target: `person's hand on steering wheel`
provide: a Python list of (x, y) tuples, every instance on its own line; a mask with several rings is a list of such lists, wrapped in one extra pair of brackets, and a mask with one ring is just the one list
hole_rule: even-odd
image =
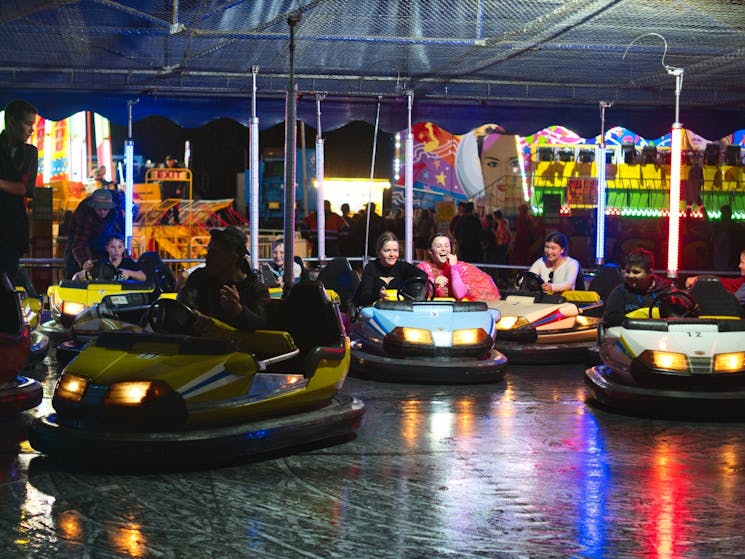
[[(421, 277), (415, 276), (407, 279), (397, 292), (397, 300), (422, 301), (433, 300), (435, 296), (435, 284), (427, 277)], [(419, 287), (418, 291), (413, 295), (410, 290), (413, 287)]]
[(194, 321), (192, 325), (192, 330), (195, 335), (202, 336), (207, 334), (210, 330), (214, 324), (212, 320), (207, 316), (202, 314), (195, 310), (193, 310), (194, 316)]

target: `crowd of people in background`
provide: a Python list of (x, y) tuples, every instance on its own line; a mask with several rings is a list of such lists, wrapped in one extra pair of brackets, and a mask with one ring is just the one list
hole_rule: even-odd
[[(478, 211), (472, 202), (460, 202), (449, 224), (438, 223), (435, 208), (415, 208), (413, 219), (413, 244), (415, 261), (427, 261), (432, 237), (435, 233), (447, 233), (452, 241), (452, 252), (461, 261), (489, 265), (484, 268), (499, 287), (509, 287), (513, 279), (515, 268), (529, 267), (545, 256), (545, 242), (548, 234), (559, 231), (567, 241), (562, 252), (577, 262), (580, 270), (595, 267), (595, 218), (592, 214), (555, 219), (549, 225), (542, 216), (534, 216), (527, 204), (521, 205), (509, 218), (500, 208), (490, 212)], [(721, 207), (721, 220), (687, 219), (681, 221), (681, 242), (680, 269), (726, 271), (737, 267), (745, 227), (732, 219), (732, 208), (727, 205)], [(326, 202), (326, 257), (342, 256), (357, 257), (364, 255), (366, 238), (368, 243), (367, 256), (374, 257), (376, 253), (375, 240), (385, 231), (393, 232), (399, 240), (405, 238), (403, 211), (399, 208), (389, 210), (384, 218), (371, 202), (368, 235), (368, 215), (366, 205), (352, 213), (347, 203), (341, 206), (341, 213), (336, 214)], [(652, 252), (658, 262), (666, 262), (667, 226), (665, 220), (635, 220), (609, 216), (606, 220), (605, 261), (620, 263), (634, 248), (644, 248)], [(301, 222), (300, 230), (312, 247), (312, 257), (317, 255), (317, 216), (313, 212)]]

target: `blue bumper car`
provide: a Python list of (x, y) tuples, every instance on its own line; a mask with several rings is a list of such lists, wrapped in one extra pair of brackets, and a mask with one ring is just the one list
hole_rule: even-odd
[(482, 383), (500, 381), (504, 375), (508, 359), (493, 347), (496, 331), (495, 324), (499, 319), (499, 311), (489, 310), (485, 302), (382, 300), (369, 307), (362, 308), (357, 319), (351, 326), (352, 350), (352, 376), (385, 381), (431, 384)]

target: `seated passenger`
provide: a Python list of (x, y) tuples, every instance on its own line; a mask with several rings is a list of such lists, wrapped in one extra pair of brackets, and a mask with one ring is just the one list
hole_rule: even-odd
[(370, 306), (377, 300), (386, 297), (386, 289), (397, 289), (403, 287), (410, 278), (419, 278), (423, 280), (427, 278), (425, 272), (405, 261), (399, 259), (399, 247), (397, 237), (391, 232), (385, 232), (377, 239), (376, 248), (377, 258), (366, 265), (363, 271), (360, 283), (354, 297), (354, 303), (358, 306)]
[(642, 308), (648, 308), (657, 305), (659, 295), (671, 287), (671, 282), (653, 273), (654, 263), (654, 255), (648, 250), (641, 248), (636, 248), (627, 255), (624, 267), (624, 283), (614, 288), (608, 296), (602, 321), (606, 327), (621, 325), (627, 313)]
[(558, 231), (548, 234), (544, 243), (544, 256), (535, 261), (531, 266), (529, 271), (536, 274), (542, 278), (544, 282), (541, 287), (542, 291), (548, 294), (559, 293), (574, 289), (580, 268), (578, 261), (568, 256), (567, 251), (568, 244), (566, 236)]
[(126, 255), (126, 250), (123, 236), (118, 233), (113, 233), (106, 238), (105, 248), (108, 257), (101, 259), (89, 259), (84, 262), (82, 269), (72, 276), (72, 280), (89, 280), (93, 279), (104, 280), (127, 280), (146, 281), (146, 274), (140, 268), (139, 264)]
[[(745, 249), (740, 254), (740, 259), (738, 267), (740, 272), (740, 277), (732, 278), (720, 277), (719, 279), (723, 287), (728, 291), (734, 294), (741, 305), (745, 305)], [(697, 275), (686, 279), (686, 288), (690, 288), (697, 280)]]
[[(196, 268), (189, 276), (177, 296), (178, 300), (203, 314), (217, 319), (241, 330), (253, 331), (266, 325), (269, 294), (267, 289), (251, 269), (246, 256), (247, 237), (240, 229), (232, 226), (222, 229), (210, 229), (211, 240), (208, 245), (205, 268)], [(202, 325), (197, 325), (197, 329), (203, 331), (210, 325), (202, 320)]]
[[(272, 254), (272, 259), (267, 265), (268, 269), (274, 277), (280, 287), (284, 287), (284, 242), (281, 238), (274, 241), (271, 246)], [(293, 284), (297, 283), (300, 281), (302, 273), (302, 268), (297, 262), (293, 262)]]
[(447, 235), (435, 235), (430, 239), (428, 251), (429, 261), (420, 262), (417, 267), (425, 272), (436, 288), (435, 297), (451, 297), (457, 300), (483, 301), (496, 300), (500, 298), (500, 294), (493, 280), (490, 276), (471, 264), (458, 260), (457, 256), (451, 252), (451, 241)]

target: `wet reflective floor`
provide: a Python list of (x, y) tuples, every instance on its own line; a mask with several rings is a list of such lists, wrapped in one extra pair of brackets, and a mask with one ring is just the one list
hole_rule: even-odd
[[(119, 474), (66, 470), (51, 466), (24, 443), (32, 415), (49, 411), (48, 400), (36, 411), (0, 425), (0, 556), (4, 558), (84, 558), (145, 557), (168, 558), (515, 558), (550, 557), (663, 558), (742, 557), (745, 544), (745, 467), (745, 423), (699, 423), (632, 418), (592, 408), (584, 404), (583, 366), (511, 367), (501, 384), (453, 387), (397, 385), (349, 379), (344, 390), (361, 398), (367, 405), (366, 422), (353, 441), (255, 462), (233, 463), (195, 471)], [(48, 398), (57, 376), (53, 365), (40, 367), (34, 374), (45, 380)]]

